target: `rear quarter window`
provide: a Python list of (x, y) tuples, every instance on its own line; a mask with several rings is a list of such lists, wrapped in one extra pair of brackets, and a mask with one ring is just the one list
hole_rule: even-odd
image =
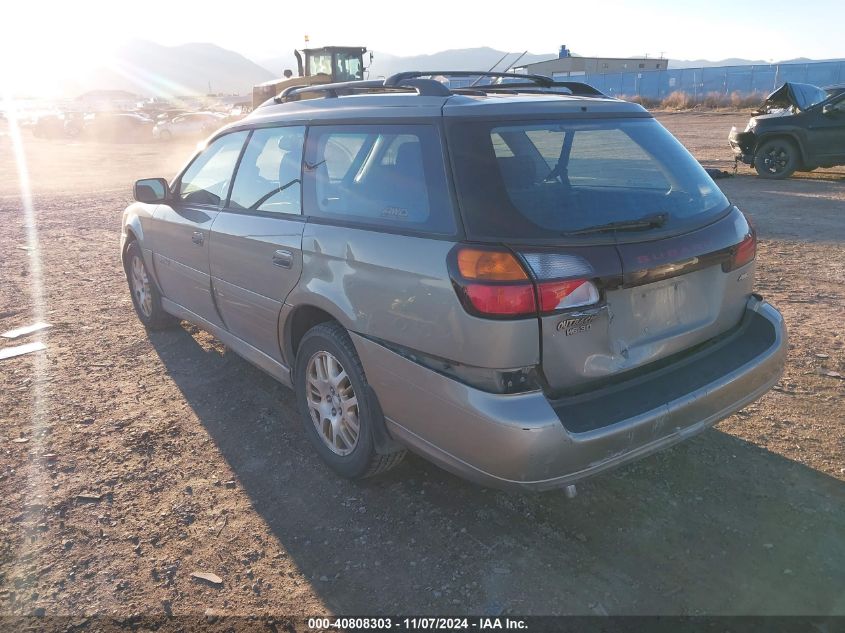
[(457, 229), (447, 184), (443, 151), (437, 127), (422, 125), (350, 125), (346, 126), (315, 126), (310, 129), (307, 138), (304, 180), (304, 208), (307, 215), (364, 225), (384, 226), (396, 229), (451, 235)]

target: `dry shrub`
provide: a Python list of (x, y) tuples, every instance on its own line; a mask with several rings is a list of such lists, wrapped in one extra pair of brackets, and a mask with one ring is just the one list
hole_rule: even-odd
[(683, 91), (674, 91), (662, 100), (661, 105), (664, 109), (670, 109), (679, 110), (688, 109), (693, 106), (693, 100), (689, 94)]
[(701, 100), (700, 105), (704, 108), (714, 109), (730, 105), (730, 97), (723, 93), (714, 91), (706, 94)]
[(648, 109), (685, 110), (694, 109), (717, 109), (721, 108), (742, 109), (757, 107), (763, 100), (765, 96), (761, 93), (744, 93), (735, 91), (728, 95), (717, 91), (710, 92), (704, 95), (699, 95), (695, 99), (691, 94), (684, 91), (674, 91), (660, 101), (660, 99), (638, 95), (617, 95), (618, 98), (627, 101), (637, 103)]
[(660, 99), (637, 95), (618, 95), (617, 98), (634, 103), (636, 103), (647, 109), (653, 109), (659, 107), (661, 103)]
[(763, 102), (765, 95), (762, 93), (755, 92), (746, 94), (735, 90), (730, 96), (730, 105), (736, 109), (754, 108), (758, 106)]

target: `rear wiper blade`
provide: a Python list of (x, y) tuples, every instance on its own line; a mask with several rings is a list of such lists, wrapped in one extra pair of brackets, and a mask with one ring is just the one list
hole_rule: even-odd
[(658, 213), (631, 220), (617, 221), (576, 230), (563, 233), (563, 236), (579, 235), (619, 230), (622, 231), (628, 231), (641, 230), (663, 226), (668, 218), (668, 213)]

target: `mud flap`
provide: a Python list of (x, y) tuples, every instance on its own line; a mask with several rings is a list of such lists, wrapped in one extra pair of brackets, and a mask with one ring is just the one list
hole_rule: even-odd
[(392, 438), (387, 430), (382, 409), (377, 396), (371, 385), (367, 385), (367, 393), (368, 403), (373, 414), (373, 423), (372, 428), (373, 444), (377, 453), (385, 455), (404, 450), (404, 446)]

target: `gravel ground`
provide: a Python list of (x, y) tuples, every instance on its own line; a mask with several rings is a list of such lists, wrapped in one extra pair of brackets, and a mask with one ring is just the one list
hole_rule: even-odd
[[(746, 167), (720, 184), (737, 205), (752, 215), (760, 235), (757, 289), (784, 313), (790, 332), (789, 361), (782, 382), (762, 399), (687, 443), (579, 485), (579, 496), (515, 494), (477, 488), (413, 456), (383, 477), (361, 483), (339, 480), (316, 459), (299, 426), (293, 394), (192, 326), (162, 333), (145, 333), (132, 310), (118, 258), (119, 219), (135, 177), (174, 174), (191, 149), (183, 144), (106, 145), (53, 142), (23, 137), (35, 220), (28, 220), (9, 139), (0, 137), (0, 332), (44, 317), (54, 327), (16, 342), (44, 341), (48, 349), (0, 363), (0, 614), (61, 614), (76, 617), (214, 613), (309, 615), (323, 613), (518, 614), (845, 614), (845, 439), (843, 405), (845, 362), (845, 169), (823, 170), (782, 182), (761, 181)], [(747, 114), (661, 113), (658, 117), (708, 166), (733, 169), (726, 137), (731, 125), (744, 125)], [(194, 572), (212, 572), (223, 582), (216, 584), (191, 577)]]

